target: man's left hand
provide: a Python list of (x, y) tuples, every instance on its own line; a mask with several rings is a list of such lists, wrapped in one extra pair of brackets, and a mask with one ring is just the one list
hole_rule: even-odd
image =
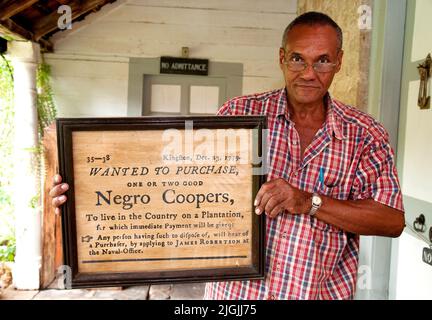
[(254, 204), (256, 208), (254, 213), (259, 214), (265, 212), (269, 217), (273, 218), (277, 216), (277, 215), (286, 211), (291, 214), (301, 214), (308, 213), (311, 208), (311, 200), (312, 194), (293, 187), (285, 180), (280, 178), (266, 182), (262, 185), (256, 196)]

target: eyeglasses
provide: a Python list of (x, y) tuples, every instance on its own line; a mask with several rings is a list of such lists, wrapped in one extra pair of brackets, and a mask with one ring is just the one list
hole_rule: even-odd
[[(287, 65), (288, 69), (291, 71), (296, 72), (300, 72), (306, 70), (306, 69), (309, 65), (309, 64), (302, 60), (298, 61), (293, 60), (289, 60), (287, 61), (285, 57), (284, 57), (282, 61), (283, 64)], [(336, 63), (326, 62), (316, 62), (311, 65), (314, 70), (319, 73), (327, 73), (333, 71), (337, 64)]]

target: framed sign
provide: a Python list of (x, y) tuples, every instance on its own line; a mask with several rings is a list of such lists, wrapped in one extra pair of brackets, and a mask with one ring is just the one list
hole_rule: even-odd
[(149, 283), (215, 281), (242, 279), (263, 279), (264, 273), (265, 215), (255, 215), (253, 203), (255, 196), (265, 179), (265, 158), (263, 133), (267, 119), (263, 116), (212, 116), (208, 117), (183, 117), (99, 118), (57, 119), (57, 126), (60, 174), (70, 187), (66, 194), (68, 200), (62, 208), (63, 245), (65, 265), (71, 268), (71, 287), (90, 287)]

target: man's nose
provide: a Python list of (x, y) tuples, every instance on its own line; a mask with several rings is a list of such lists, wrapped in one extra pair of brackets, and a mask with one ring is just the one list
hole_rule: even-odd
[(301, 78), (305, 79), (306, 80), (312, 80), (316, 78), (316, 71), (314, 69), (312, 64), (307, 64), (305, 69), (301, 72)]

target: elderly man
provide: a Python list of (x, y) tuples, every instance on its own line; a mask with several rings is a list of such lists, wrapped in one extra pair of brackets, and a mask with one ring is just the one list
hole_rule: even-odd
[(350, 299), (354, 296), (358, 263), (359, 235), (399, 236), (404, 226), (403, 204), (392, 152), (385, 129), (370, 116), (331, 98), (328, 89), (336, 73), (340, 70), (343, 56), (341, 28), (329, 17), (320, 13), (310, 12), (297, 17), (285, 30), (279, 54), (279, 63), (285, 79), (285, 88), (265, 93), (241, 97), (230, 100), (218, 112), (222, 115), (267, 114), (270, 133), (270, 170), (267, 183), (262, 186), (255, 199), (256, 214), (267, 214), (266, 263), (266, 278), (261, 281), (226, 282), (208, 284), (206, 288), (206, 298), (226, 299)]
[[(255, 200), (256, 214), (267, 214), (266, 253), (266, 275), (265, 280), (220, 282), (210, 283), (206, 285), (205, 299), (350, 299), (354, 296), (358, 265), (359, 235), (399, 236), (404, 226), (403, 204), (393, 155), (385, 129), (370, 116), (331, 98), (328, 89), (336, 73), (340, 70), (343, 56), (341, 28), (329, 17), (321, 13), (309, 12), (296, 18), (285, 30), (279, 54), (279, 63), (285, 79), (285, 89), (235, 98), (225, 103), (219, 111), (219, 115), (267, 115), (269, 130), (269, 159), (270, 169), (267, 182), (260, 189)], [(62, 194), (69, 187), (57, 177), (56, 186), (50, 191), (56, 208), (67, 200)]]

